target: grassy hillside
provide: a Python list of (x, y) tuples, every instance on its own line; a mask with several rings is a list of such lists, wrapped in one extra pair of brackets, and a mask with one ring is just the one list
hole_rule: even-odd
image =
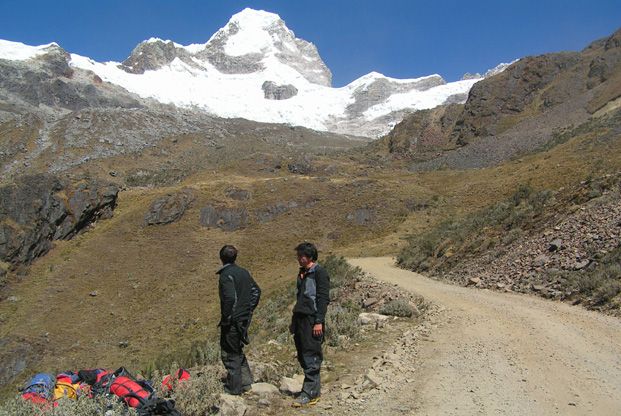
[[(282, 172), (252, 171), (251, 164), (235, 162), (219, 172), (205, 171), (192, 175), (175, 187), (151, 188), (130, 188), (120, 194), (119, 203), (113, 219), (99, 222), (94, 228), (70, 241), (58, 242), (49, 254), (35, 262), (27, 272), (9, 274), (0, 305), (0, 336), (10, 352), (23, 350), (27, 368), (33, 371), (95, 366), (127, 366), (138, 368), (146, 366), (165, 351), (187, 351), (193, 342), (215, 336), (217, 320), (217, 293), (214, 273), (218, 266), (217, 251), (223, 244), (232, 243), (239, 247), (241, 264), (251, 269), (265, 291), (265, 299), (281, 288), (291, 286), (296, 267), (292, 246), (303, 240), (316, 241), (323, 255), (333, 252), (351, 256), (397, 254), (404, 245), (407, 235), (422, 235), (449, 220), (455, 221), (508, 198), (521, 186), (526, 185), (535, 190), (561, 190), (589, 177), (621, 170), (621, 135), (604, 122), (588, 129), (576, 129), (549, 149), (496, 167), (476, 170), (414, 173), (400, 169), (398, 165), (375, 166), (344, 157), (322, 156), (314, 163), (335, 166), (331, 172), (305, 176)], [(197, 197), (180, 222), (162, 226), (145, 226), (143, 218), (153, 199), (189, 186)], [(200, 208), (210, 205), (247, 208), (250, 217), (246, 228), (230, 232), (202, 227), (199, 222)], [(278, 204), (293, 201), (298, 205), (261, 222), (259, 214)], [(232, 186), (250, 191), (252, 197), (246, 201), (231, 200), (224, 192)]]

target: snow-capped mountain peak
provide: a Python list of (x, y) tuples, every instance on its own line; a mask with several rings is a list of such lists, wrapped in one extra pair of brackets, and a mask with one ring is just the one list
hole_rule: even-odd
[[(283, 123), (303, 126), (313, 129), (368, 136), (379, 136), (385, 133), (409, 111), (431, 108), (446, 103), (464, 102), (472, 85), (480, 79), (480, 75), (461, 81), (448, 83), (437, 74), (411, 79), (399, 79), (388, 77), (378, 72), (371, 72), (343, 87), (331, 88), (331, 73), (321, 58), (314, 44), (296, 37), (277, 14), (249, 9), (245, 9), (235, 15), (205, 43), (184, 45), (154, 37), (139, 43), (125, 61), (100, 63), (89, 58), (73, 54), (69, 57), (69, 65), (78, 70), (92, 71), (102, 80), (119, 86), (144, 98), (151, 98), (164, 103), (199, 109), (217, 116), (231, 118), (238, 117), (263, 122)], [(61, 48), (53, 45), (29, 46), (0, 40), (0, 59), (29, 59)]]
[(294, 38), (293, 33), (287, 29), (283, 22), (278, 15), (262, 11), (256, 11), (248, 8), (236, 14), (235, 14), (224, 28), (217, 32), (215, 37), (211, 39), (209, 43), (216, 40), (221, 36), (225, 38), (224, 49), (225, 53), (230, 56), (240, 56), (253, 53), (273, 53), (279, 49), (275, 44), (286, 42), (288, 47), (292, 46), (291, 38)]

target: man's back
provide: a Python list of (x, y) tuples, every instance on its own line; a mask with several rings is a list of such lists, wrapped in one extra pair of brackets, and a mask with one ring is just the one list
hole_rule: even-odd
[(221, 305), (221, 324), (244, 321), (249, 319), (259, 302), (261, 290), (247, 270), (233, 263), (223, 266), (218, 272), (220, 276), (219, 282)]

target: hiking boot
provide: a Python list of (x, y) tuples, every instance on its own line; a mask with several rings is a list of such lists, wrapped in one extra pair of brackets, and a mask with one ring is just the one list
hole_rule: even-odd
[(292, 407), (299, 408), (307, 406), (311, 406), (317, 404), (319, 400), (319, 397), (311, 398), (305, 393), (301, 393), (299, 397), (293, 402)]

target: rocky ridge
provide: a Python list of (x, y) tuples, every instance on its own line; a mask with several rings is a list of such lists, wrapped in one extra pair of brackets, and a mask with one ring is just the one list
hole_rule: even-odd
[(582, 51), (557, 53), (523, 58), (473, 85), (464, 104), (455, 104), (418, 112), (408, 116), (381, 140), (380, 151), (397, 158), (409, 159), (415, 162), (412, 166), (412, 170), (425, 170), (441, 168), (469, 169), (494, 165), (518, 155), (535, 151), (549, 143), (560, 130), (570, 128), (611, 113), (618, 107), (617, 101), (621, 94), (618, 79), (621, 75), (621, 29), (607, 38), (594, 42)]

